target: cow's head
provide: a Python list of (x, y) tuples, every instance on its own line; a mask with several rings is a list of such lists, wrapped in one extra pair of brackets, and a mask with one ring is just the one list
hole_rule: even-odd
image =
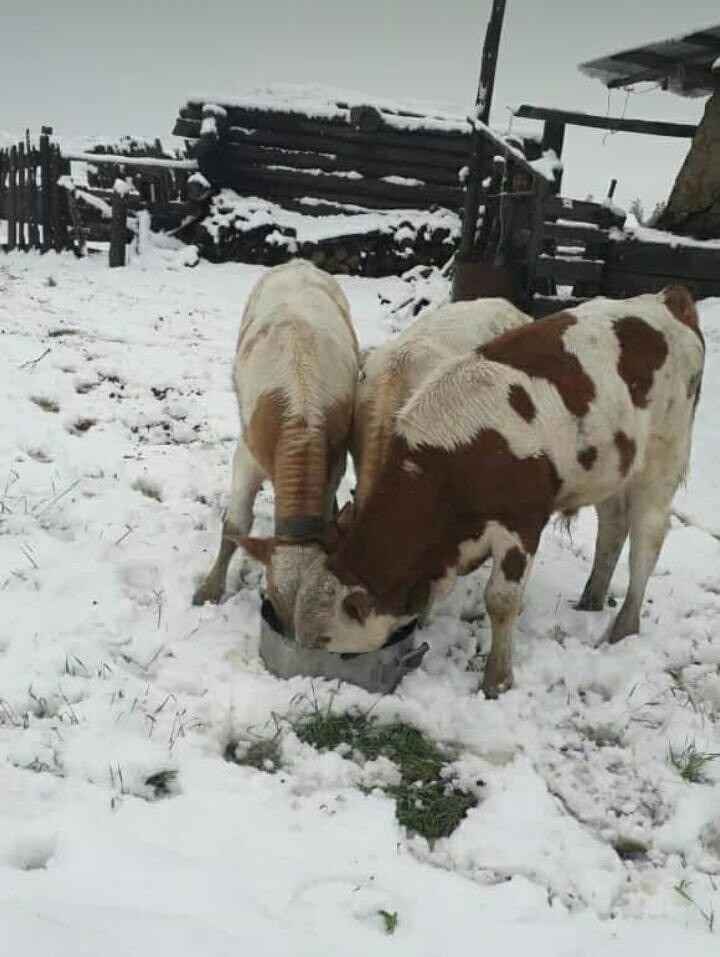
[(264, 565), (266, 576), (266, 589), (267, 597), (272, 605), (284, 634), (292, 635), (294, 612), (297, 594), (303, 577), (303, 573), (322, 553), (319, 543), (311, 542), (290, 543), (273, 537), (267, 538), (259, 538), (243, 536), (236, 539), (237, 543), (253, 558)]
[(397, 629), (423, 613), (429, 604), (430, 584), (418, 584), (405, 588), (389, 602), (377, 599), (365, 586), (351, 582), (353, 577), (342, 574), (337, 556), (342, 538), (352, 519), (352, 507), (346, 507), (338, 518), (331, 534), (326, 541), (327, 551), (320, 554), (303, 570), (295, 604), (294, 629), (296, 641), (304, 646), (321, 648), (335, 653), (362, 653), (381, 648)]

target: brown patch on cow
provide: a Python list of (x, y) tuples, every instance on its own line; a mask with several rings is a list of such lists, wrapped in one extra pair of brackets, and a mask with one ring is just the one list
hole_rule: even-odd
[(517, 582), (521, 581), (527, 564), (527, 557), (518, 547), (514, 546), (506, 552), (501, 565), (502, 571), (505, 577), (508, 581)]
[(688, 289), (684, 286), (677, 284), (663, 288), (662, 294), (666, 307), (678, 321), (692, 330), (704, 345), (704, 339), (699, 326), (699, 321), (695, 303)]
[(568, 410), (578, 418), (586, 414), (596, 393), (594, 384), (583, 368), (576, 356), (565, 349), (563, 338), (565, 331), (576, 323), (576, 319), (570, 312), (562, 312), (533, 323), (510, 330), (490, 342), (477, 348), (476, 353), (488, 359), (519, 370), (534, 378), (546, 379), (556, 388)]
[[(556, 505), (561, 484), (555, 465), (545, 454), (520, 459), (511, 451), (508, 441), (496, 430), (483, 430), (471, 443), (451, 451), (430, 447), (411, 449), (401, 437), (394, 436), (381, 479), (375, 484), (347, 534), (341, 540), (328, 565), (343, 583), (367, 588), (376, 599), (378, 612), (404, 615), (411, 589), (419, 583), (442, 579), (450, 568), (458, 566), (460, 543), (479, 539), (491, 520), (518, 535), (527, 556), (535, 554), (541, 533)], [(417, 467), (411, 474), (402, 465), (409, 461)]]
[(510, 405), (516, 413), (529, 423), (532, 422), (536, 414), (536, 408), (528, 393), (521, 385), (515, 384), (510, 387), (508, 399)]
[(614, 322), (614, 330), (620, 346), (620, 355), (618, 361), (618, 373), (627, 386), (633, 403), (638, 408), (646, 408), (649, 393), (653, 385), (655, 372), (663, 366), (668, 354), (668, 346), (664, 335), (639, 317), (628, 316)]
[(593, 446), (589, 446), (577, 454), (577, 459), (580, 465), (587, 471), (591, 470), (597, 458), (597, 449)]
[(287, 397), (282, 390), (273, 390), (259, 397), (249, 422), (244, 431), (244, 439), (253, 456), (272, 482), (274, 489), (276, 518), (292, 515), (322, 516), (326, 514), (328, 484), (344, 467), (352, 416), (352, 398), (339, 400), (329, 406), (320, 422), (312, 428), (304, 416), (290, 415)]
[(617, 431), (614, 436), (614, 442), (619, 454), (621, 475), (626, 476), (634, 460), (636, 453), (636, 444), (634, 440), (630, 438), (622, 431)]

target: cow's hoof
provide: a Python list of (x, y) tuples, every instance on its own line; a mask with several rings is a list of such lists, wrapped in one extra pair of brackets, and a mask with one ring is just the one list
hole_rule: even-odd
[(218, 604), (222, 597), (224, 588), (211, 581), (205, 581), (198, 587), (194, 593), (192, 601), (193, 605), (198, 606), (208, 603)]
[(513, 686), (513, 676), (512, 671), (505, 670), (501, 672), (487, 667), (483, 681), (482, 688), (484, 694), (487, 699), (496, 699)]
[(604, 602), (589, 591), (585, 590), (575, 605), (575, 609), (579, 611), (602, 611), (604, 607)]
[(604, 640), (609, 644), (616, 644), (625, 638), (639, 633), (639, 621), (635, 621), (624, 617), (621, 612), (608, 629), (604, 636)]

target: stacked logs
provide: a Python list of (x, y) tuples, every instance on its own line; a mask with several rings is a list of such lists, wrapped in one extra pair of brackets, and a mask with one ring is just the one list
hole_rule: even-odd
[(184, 239), (197, 245), (201, 256), (213, 262), (235, 261), (270, 266), (284, 262), (294, 256), (306, 258), (328, 272), (376, 277), (401, 274), (413, 266), (443, 263), (452, 255), (459, 232), (459, 218), (446, 211), (425, 214), (413, 213), (404, 218), (401, 214), (376, 213), (365, 217), (362, 230), (357, 224), (349, 231), (354, 217), (345, 215), (326, 219), (322, 231), (318, 230), (318, 219), (284, 209), (267, 201), (237, 197), (229, 191), (224, 191), (211, 203), (211, 213)]

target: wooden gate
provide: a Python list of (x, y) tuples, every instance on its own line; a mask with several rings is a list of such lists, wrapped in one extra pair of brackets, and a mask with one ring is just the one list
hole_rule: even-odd
[(71, 171), (69, 161), (61, 156), (59, 146), (50, 142), (51, 128), (44, 127), (37, 146), (32, 144), (28, 132), (25, 139), (10, 147), (0, 150), (0, 218), (6, 221), (7, 231), (4, 247), (5, 251), (35, 249), (60, 251), (72, 247), (69, 226), (70, 219), (67, 194), (60, 184), (60, 179)]

